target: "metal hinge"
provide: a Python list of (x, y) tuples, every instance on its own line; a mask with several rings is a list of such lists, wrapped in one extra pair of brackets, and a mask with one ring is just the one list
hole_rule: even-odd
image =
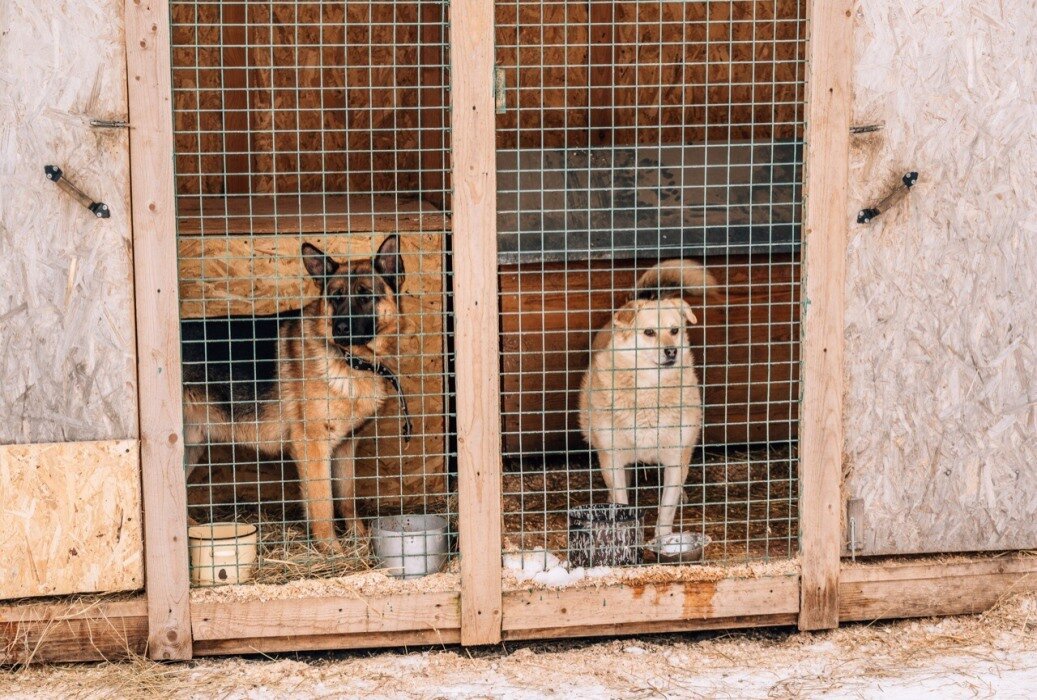
[(93, 128), (112, 129), (129, 128), (130, 125), (128, 121), (121, 120), (89, 119), (89, 126)]
[(850, 126), (850, 133), (853, 135), (872, 133), (882, 130), (885, 126), (884, 121), (879, 123), (856, 125)]
[(494, 72), (494, 94), (495, 110), (496, 114), (504, 114), (506, 111), (506, 76), (504, 68), (500, 67), (495, 67)]
[(846, 510), (847, 516), (847, 528), (848, 540), (846, 544), (846, 550), (855, 562), (856, 553), (862, 549), (861, 536), (863, 528), (864, 504), (863, 499), (857, 498), (851, 498), (847, 500)]

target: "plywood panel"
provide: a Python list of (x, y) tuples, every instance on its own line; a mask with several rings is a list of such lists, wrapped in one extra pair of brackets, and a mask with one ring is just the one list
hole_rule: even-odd
[[(357, 451), (358, 494), (361, 499), (398, 502), (400, 497), (445, 493), (444, 357), (442, 351), (444, 339), (444, 235), (440, 233), (406, 233), (401, 236), (406, 273), (401, 299), (403, 322), (396, 355), (387, 362), (397, 370), (413, 421), (413, 437), (408, 444), (401, 441), (401, 425), (394, 406), (387, 406), (386, 416), (364, 428)], [(182, 237), (179, 242), (181, 315), (186, 318), (228, 315), (266, 314), (303, 305), (318, 292), (303, 269), (299, 250), (303, 239), (295, 236), (259, 235)], [(347, 259), (372, 255), (383, 235), (365, 233), (342, 235), (308, 235), (304, 238), (338, 259)]]
[[(127, 136), (126, 129), (94, 129), (88, 124), (91, 119), (126, 120), (127, 101), (121, 1), (98, 0), (88, 3), (40, 3), (29, 0), (12, 0), (0, 4), (0, 82), (4, 96), (0, 103), (0, 186), (4, 203), (0, 210), (0, 405), (0, 444), (125, 438), (137, 434), (136, 395)], [(111, 209), (110, 219), (98, 219), (43, 177), (44, 164), (59, 165), (71, 181)]]
[(856, 13), (853, 123), (885, 125), (882, 130), (853, 138), (849, 216), (883, 197), (907, 170), (920, 171), (920, 182), (905, 201), (867, 226), (854, 226), (847, 259), (845, 451), (847, 463), (844, 497), (863, 499), (864, 517), (857, 554), (1014, 549), (1037, 547), (1037, 337), (1034, 310), (1037, 306), (1037, 144), (1032, 137), (1037, 69), (1033, 60), (1037, 5), (1023, 1), (993, 7), (966, 2), (904, 4), (884, 0), (861, 4)]
[(138, 441), (134, 440), (0, 446), (0, 517), (4, 523), (0, 545), (0, 599), (78, 593), (132, 590), (143, 586), (143, 555)]
[[(504, 444), (506, 451), (528, 456), (579, 449), (583, 444), (578, 427), (578, 392), (594, 333), (607, 323), (614, 309), (626, 298), (636, 276), (632, 262), (609, 262), (508, 266), (501, 273)], [(704, 388), (705, 416), (703, 444), (723, 445), (781, 441), (796, 436), (798, 410), (799, 266), (790, 255), (752, 262), (749, 257), (731, 258), (726, 266), (710, 266), (727, 298), (695, 309), (702, 322), (692, 340)]]

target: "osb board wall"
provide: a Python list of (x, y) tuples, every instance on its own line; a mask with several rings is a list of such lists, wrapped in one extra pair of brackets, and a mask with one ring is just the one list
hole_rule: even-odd
[[(3, 203), (0, 212), (0, 352), (0, 444), (122, 438), (136, 434), (135, 348), (129, 207), (128, 150), (126, 129), (91, 129), (89, 119), (126, 119), (127, 102), (121, 1), (95, 0), (87, 3), (8, 0), (0, 4), (0, 191)], [(111, 208), (111, 218), (100, 221), (43, 177), (45, 164), (61, 166), (70, 181)]]
[(0, 536), (0, 599), (79, 593), (132, 590), (143, 586), (143, 551), (137, 440), (0, 446), (0, 515), (4, 523)]
[(428, 0), (412, 3), (372, 2), (273, 2), (171, 3), (173, 80), (175, 112), (177, 190), (179, 194), (254, 194), (314, 192), (387, 193), (442, 190), (442, 178), (430, 183), (421, 180), (419, 148), (442, 151), (444, 145), (446, 57), (443, 4)]
[(805, 3), (800, 0), (735, 0), (731, 2), (642, 2), (567, 0), (548, 2), (501, 2), (496, 3), (496, 58), (506, 77), (506, 112), (497, 117), (499, 148), (532, 147), (581, 147), (614, 143), (701, 143), (707, 138), (724, 140), (797, 138), (800, 134), (803, 68)]
[(880, 199), (905, 171), (919, 170), (921, 179), (906, 201), (868, 226), (851, 225), (846, 292), (846, 496), (863, 499), (862, 554), (1037, 548), (1037, 322), (1037, 144), (1033, 137), (1037, 76), (1037, 4), (1030, 2), (975, 3), (962, 0), (928, 0), (906, 4), (893, 0), (871, 0), (856, 7), (854, 124), (885, 124), (880, 132), (855, 138), (851, 160), (851, 211)]
[[(385, 416), (361, 431), (357, 451), (358, 495), (370, 505), (373, 498), (389, 508), (402, 497), (445, 492), (444, 298), (443, 233), (408, 233), (401, 236), (406, 274), (401, 293), (402, 325), (395, 354), (384, 359), (398, 373), (413, 421), (413, 436), (409, 443), (400, 442), (402, 428), (395, 404), (386, 405)], [(303, 239), (311, 242), (339, 260), (372, 255), (384, 234), (342, 234), (326, 236), (244, 236), (182, 237), (179, 242), (180, 299), (183, 318), (272, 313), (301, 306), (318, 292), (301, 265), (300, 248)]]

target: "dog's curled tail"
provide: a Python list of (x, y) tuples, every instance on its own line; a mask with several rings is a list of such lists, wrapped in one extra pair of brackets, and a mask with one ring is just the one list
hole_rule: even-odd
[(674, 259), (661, 262), (646, 271), (638, 278), (635, 289), (636, 299), (678, 298), (687, 295), (700, 295), (704, 298), (716, 299), (721, 297), (715, 277), (697, 261), (686, 259)]

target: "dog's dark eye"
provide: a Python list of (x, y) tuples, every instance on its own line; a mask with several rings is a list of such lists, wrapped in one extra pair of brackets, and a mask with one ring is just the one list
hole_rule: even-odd
[(656, 333), (657, 332), (653, 329), (646, 329), (643, 334), (647, 337), (655, 337)]
[(670, 331), (671, 336), (675, 336), (679, 333), (678, 328), (674, 327), (673, 326), (670, 330)]

